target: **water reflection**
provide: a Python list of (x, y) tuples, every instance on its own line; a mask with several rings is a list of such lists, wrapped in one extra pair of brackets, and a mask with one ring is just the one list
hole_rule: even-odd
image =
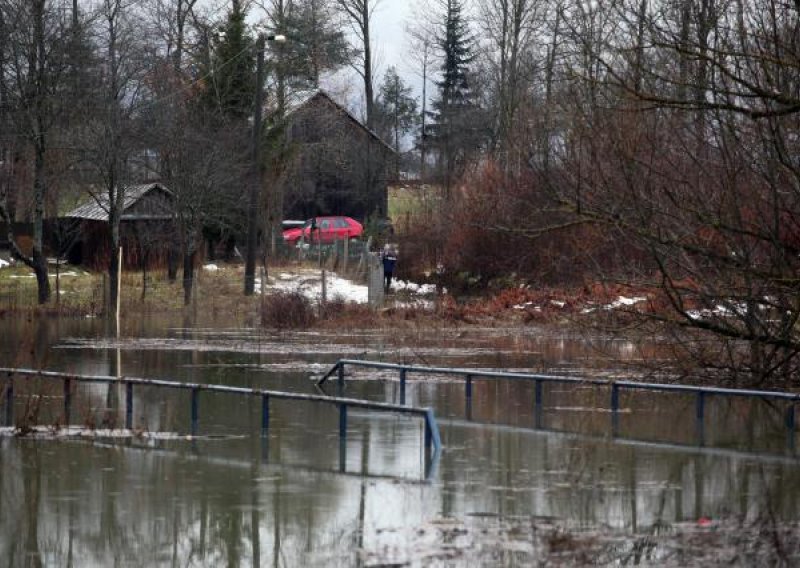
[[(538, 431), (532, 385), (475, 380), (469, 417), (463, 382), (409, 381), (406, 394), (409, 404), (436, 407), (445, 448), (432, 483), (424, 482), (423, 431), (418, 420), (353, 413), (345, 445), (340, 445), (337, 410), (275, 401), (267, 437), (260, 437), (260, 401), (207, 393), (202, 394), (199, 440), (58, 441), (0, 438), (0, 566), (74, 565), (251, 565), (255, 566), (346, 565), (411, 562), (422, 566), (463, 541), (463, 525), (497, 522), (520, 521), (485, 547), (494, 551), (520, 528), (549, 520), (579, 530), (609, 529), (628, 535), (673, 531), (701, 519), (800, 521), (800, 470), (794, 452), (785, 452), (783, 409), (763, 402), (722, 399), (708, 401), (705, 440), (715, 451), (686, 447), (695, 443), (694, 401), (680, 395), (639, 393), (621, 400), (620, 435), (671, 443), (665, 447), (629, 443), (611, 438), (607, 391), (546, 386)], [(37, 366), (79, 373), (137, 376), (315, 392), (305, 364), (323, 367), (342, 352), (413, 353), (416, 363), (534, 368), (577, 359), (586, 368), (592, 349), (561, 336), (549, 346), (521, 333), (508, 338), (494, 331), (403, 336), (370, 338), (367, 334), (334, 337), (315, 334), (261, 336), (248, 331), (195, 329), (183, 322), (141, 322), (123, 331), (122, 340), (85, 341), (109, 336), (100, 321), (8, 322), (0, 321), (0, 357), (7, 366)], [(189, 394), (136, 388), (134, 427), (187, 434), (190, 416)], [(77, 421), (123, 420), (124, 390), (84, 385), (76, 390), (73, 406)], [(518, 565), (547, 560), (531, 538), (510, 552), (486, 559), (471, 545), (448, 561), (453, 565)], [(398, 401), (398, 383), (392, 377), (348, 382), (348, 395), (379, 401)], [(25, 388), (42, 396), (42, 421), (57, 421), (63, 404), (58, 388), (19, 386), (21, 406)], [(782, 458), (766, 459), (732, 450), (771, 452)], [(209, 339), (220, 340), (213, 350), (193, 348)]]

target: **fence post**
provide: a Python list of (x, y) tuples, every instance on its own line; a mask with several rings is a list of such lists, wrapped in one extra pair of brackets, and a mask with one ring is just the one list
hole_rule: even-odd
[(327, 302), (327, 291), (326, 270), (322, 268), (321, 273), (321, 306), (325, 306)]
[(342, 274), (347, 275), (348, 268), (349, 254), (349, 239), (345, 238), (343, 242), (343, 255)]
[(704, 446), (704, 425), (705, 403), (705, 393), (702, 391), (698, 391), (696, 401), (696, 435), (698, 446)]
[(618, 436), (619, 430), (619, 388), (615, 381), (611, 386), (611, 404), (612, 436), (614, 437)]
[(64, 402), (64, 425), (69, 428), (71, 416), (71, 382), (68, 378), (64, 380), (63, 386)]
[(535, 414), (535, 429), (542, 429), (543, 417), (543, 411), (542, 380), (536, 378), (534, 387), (535, 393), (535, 406), (534, 410)]
[(199, 412), (199, 392), (200, 392), (198, 388), (192, 388), (191, 393), (191, 434), (193, 437), (197, 435), (198, 430)]
[(126, 391), (126, 413), (125, 426), (127, 430), (132, 430), (133, 416), (133, 384), (127, 381), (125, 385)]
[(269, 427), (270, 414), (269, 407), (269, 395), (263, 393), (262, 398), (262, 436), (265, 436), (267, 434)]
[(5, 424), (8, 428), (13, 426), (13, 414), (14, 392), (14, 381), (13, 376), (9, 374), (8, 384), (6, 388), (5, 413)]
[(791, 453), (795, 451), (795, 440), (796, 418), (795, 403), (791, 400), (786, 412), (786, 420), (785, 420), (787, 431), (787, 447)]
[(400, 404), (405, 406), (406, 396), (406, 375), (407, 371), (405, 368), (401, 368), (400, 373)]

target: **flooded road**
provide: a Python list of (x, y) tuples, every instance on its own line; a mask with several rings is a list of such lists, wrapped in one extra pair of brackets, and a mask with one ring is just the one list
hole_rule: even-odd
[[(189, 439), (189, 394), (136, 387), (134, 427), (144, 435), (122, 440), (105, 437), (60, 439), (0, 437), (0, 566), (138, 566), (171, 565), (229, 566), (526, 565), (536, 562), (707, 564), (712, 561), (793, 560), (799, 549), (792, 539), (800, 519), (800, 466), (796, 450), (787, 446), (783, 407), (761, 401), (709, 400), (703, 448), (695, 447), (694, 399), (683, 395), (640, 393), (623, 396), (619, 438), (611, 438), (607, 390), (565, 385), (545, 387), (545, 413), (537, 430), (531, 384), (475, 380), (471, 413), (466, 410), (463, 380), (409, 379), (407, 403), (435, 408), (445, 448), (427, 481), (420, 420), (352, 411), (345, 446), (339, 445), (337, 409), (281, 400), (273, 403), (268, 437), (260, 436), (261, 406), (258, 400), (203, 392), (199, 413), (200, 437)], [(345, 334), (318, 332), (263, 334), (252, 330), (194, 327), (184, 322), (155, 319), (138, 322), (114, 339), (102, 322), (91, 320), (0, 321), (0, 366), (32, 367), (76, 373), (142, 377), (315, 393), (314, 381), (342, 356), (420, 365), (607, 374), (610, 354), (634, 359), (640, 352), (624, 342), (594, 342), (535, 329), (444, 329)], [(72, 424), (118, 428), (124, 421), (123, 389), (81, 384), (74, 394)], [(60, 385), (17, 381), (16, 417), (34, 412), (40, 424), (60, 423), (63, 405)], [(397, 374), (354, 371), (348, 377), (347, 397), (399, 403)]]

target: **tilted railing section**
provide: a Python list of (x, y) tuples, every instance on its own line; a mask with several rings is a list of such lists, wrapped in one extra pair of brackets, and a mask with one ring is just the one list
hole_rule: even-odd
[(550, 383), (590, 385), (609, 387), (610, 392), (611, 434), (616, 437), (619, 433), (620, 392), (624, 390), (641, 390), (691, 394), (695, 395), (696, 442), (701, 446), (705, 444), (705, 413), (706, 399), (711, 396), (758, 398), (783, 401), (787, 403), (785, 415), (786, 443), (788, 451), (795, 451), (796, 410), (795, 406), (800, 400), (800, 394), (782, 392), (693, 386), (689, 385), (620, 381), (551, 375), (479, 370), (475, 369), (416, 366), (363, 360), (341, 359), (316, 383), (321, 387), (327, 380), (336, 374), (339, 396), (345, 391), (345, 367), (349, 366), (398, 371), (400, 384), (400, 404), (405, 404), (408, 374), (440, 374), (460, 376), (464, 378), (466, 412), (469, 419), (471, 414), (474, 379), (518, 380), (534, 382), (534, 412), (535, 428), (542, 428), (543, 406), (543, 384)]
[(266, 433), (269, 429), (271, 400), (287, 400), (338, 406), (339, 412), (339, 434), (341, 441), (346, 438), (349, 407), (374, 412), (418, 416), (424, 420), (424, 444), (427, 458), (437, 458), (441, 450), (441, 439), (434, 413), (431, 408), (420, 408), (348, 398), (220, 385), (191, 383), (153, 379), (127, 377), (93, 376), (27, 369), (0, 368), (0, 374), (6, 374), (5, 403), (5, 424), (10, 427), (14, 425), (14, 380), (15, 376), (63, 381), (64, 425), (70, 425), (73, 383), (101, 383), (123, 385), (125, 389), (125, 429), (132, 429), (133, 421), (134, 387), (157, 387), (191, 391), (190, 429), (192, 436), (196, 436), (199, 428), (200, 392), (221, 393), (257, 397), (261, 397), (262, 432)]

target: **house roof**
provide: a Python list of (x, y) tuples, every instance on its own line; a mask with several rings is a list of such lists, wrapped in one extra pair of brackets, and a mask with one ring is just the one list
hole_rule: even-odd
[(393, 154), (397, 152), (376, 133), (365, 125), (359, 120), (345, 107), (336, 101), (332, 96), (322, 89), (309, 91), (299, 91), (289, 102), (287, 106), (287, 116), (290, 116), (311, 103), (314, 99), (322, 98), (330, 103), (354, 123)]
[[(124, 186), (124, 196), (121, 219), (125, 221), (153, 219), (170, 219), (173, 215), (134, 212), (130, 210), (146, 196), (152, 192), (160, 192), (166, 194), (170, 199), (174, 197), (171, 191), (159, 183)], [(93, 194), (91, 200), (79, 206), (67, 213), (64, 217), (109, 222), (109, 205), (108, 193), (103, 192), (99, 194)]]

